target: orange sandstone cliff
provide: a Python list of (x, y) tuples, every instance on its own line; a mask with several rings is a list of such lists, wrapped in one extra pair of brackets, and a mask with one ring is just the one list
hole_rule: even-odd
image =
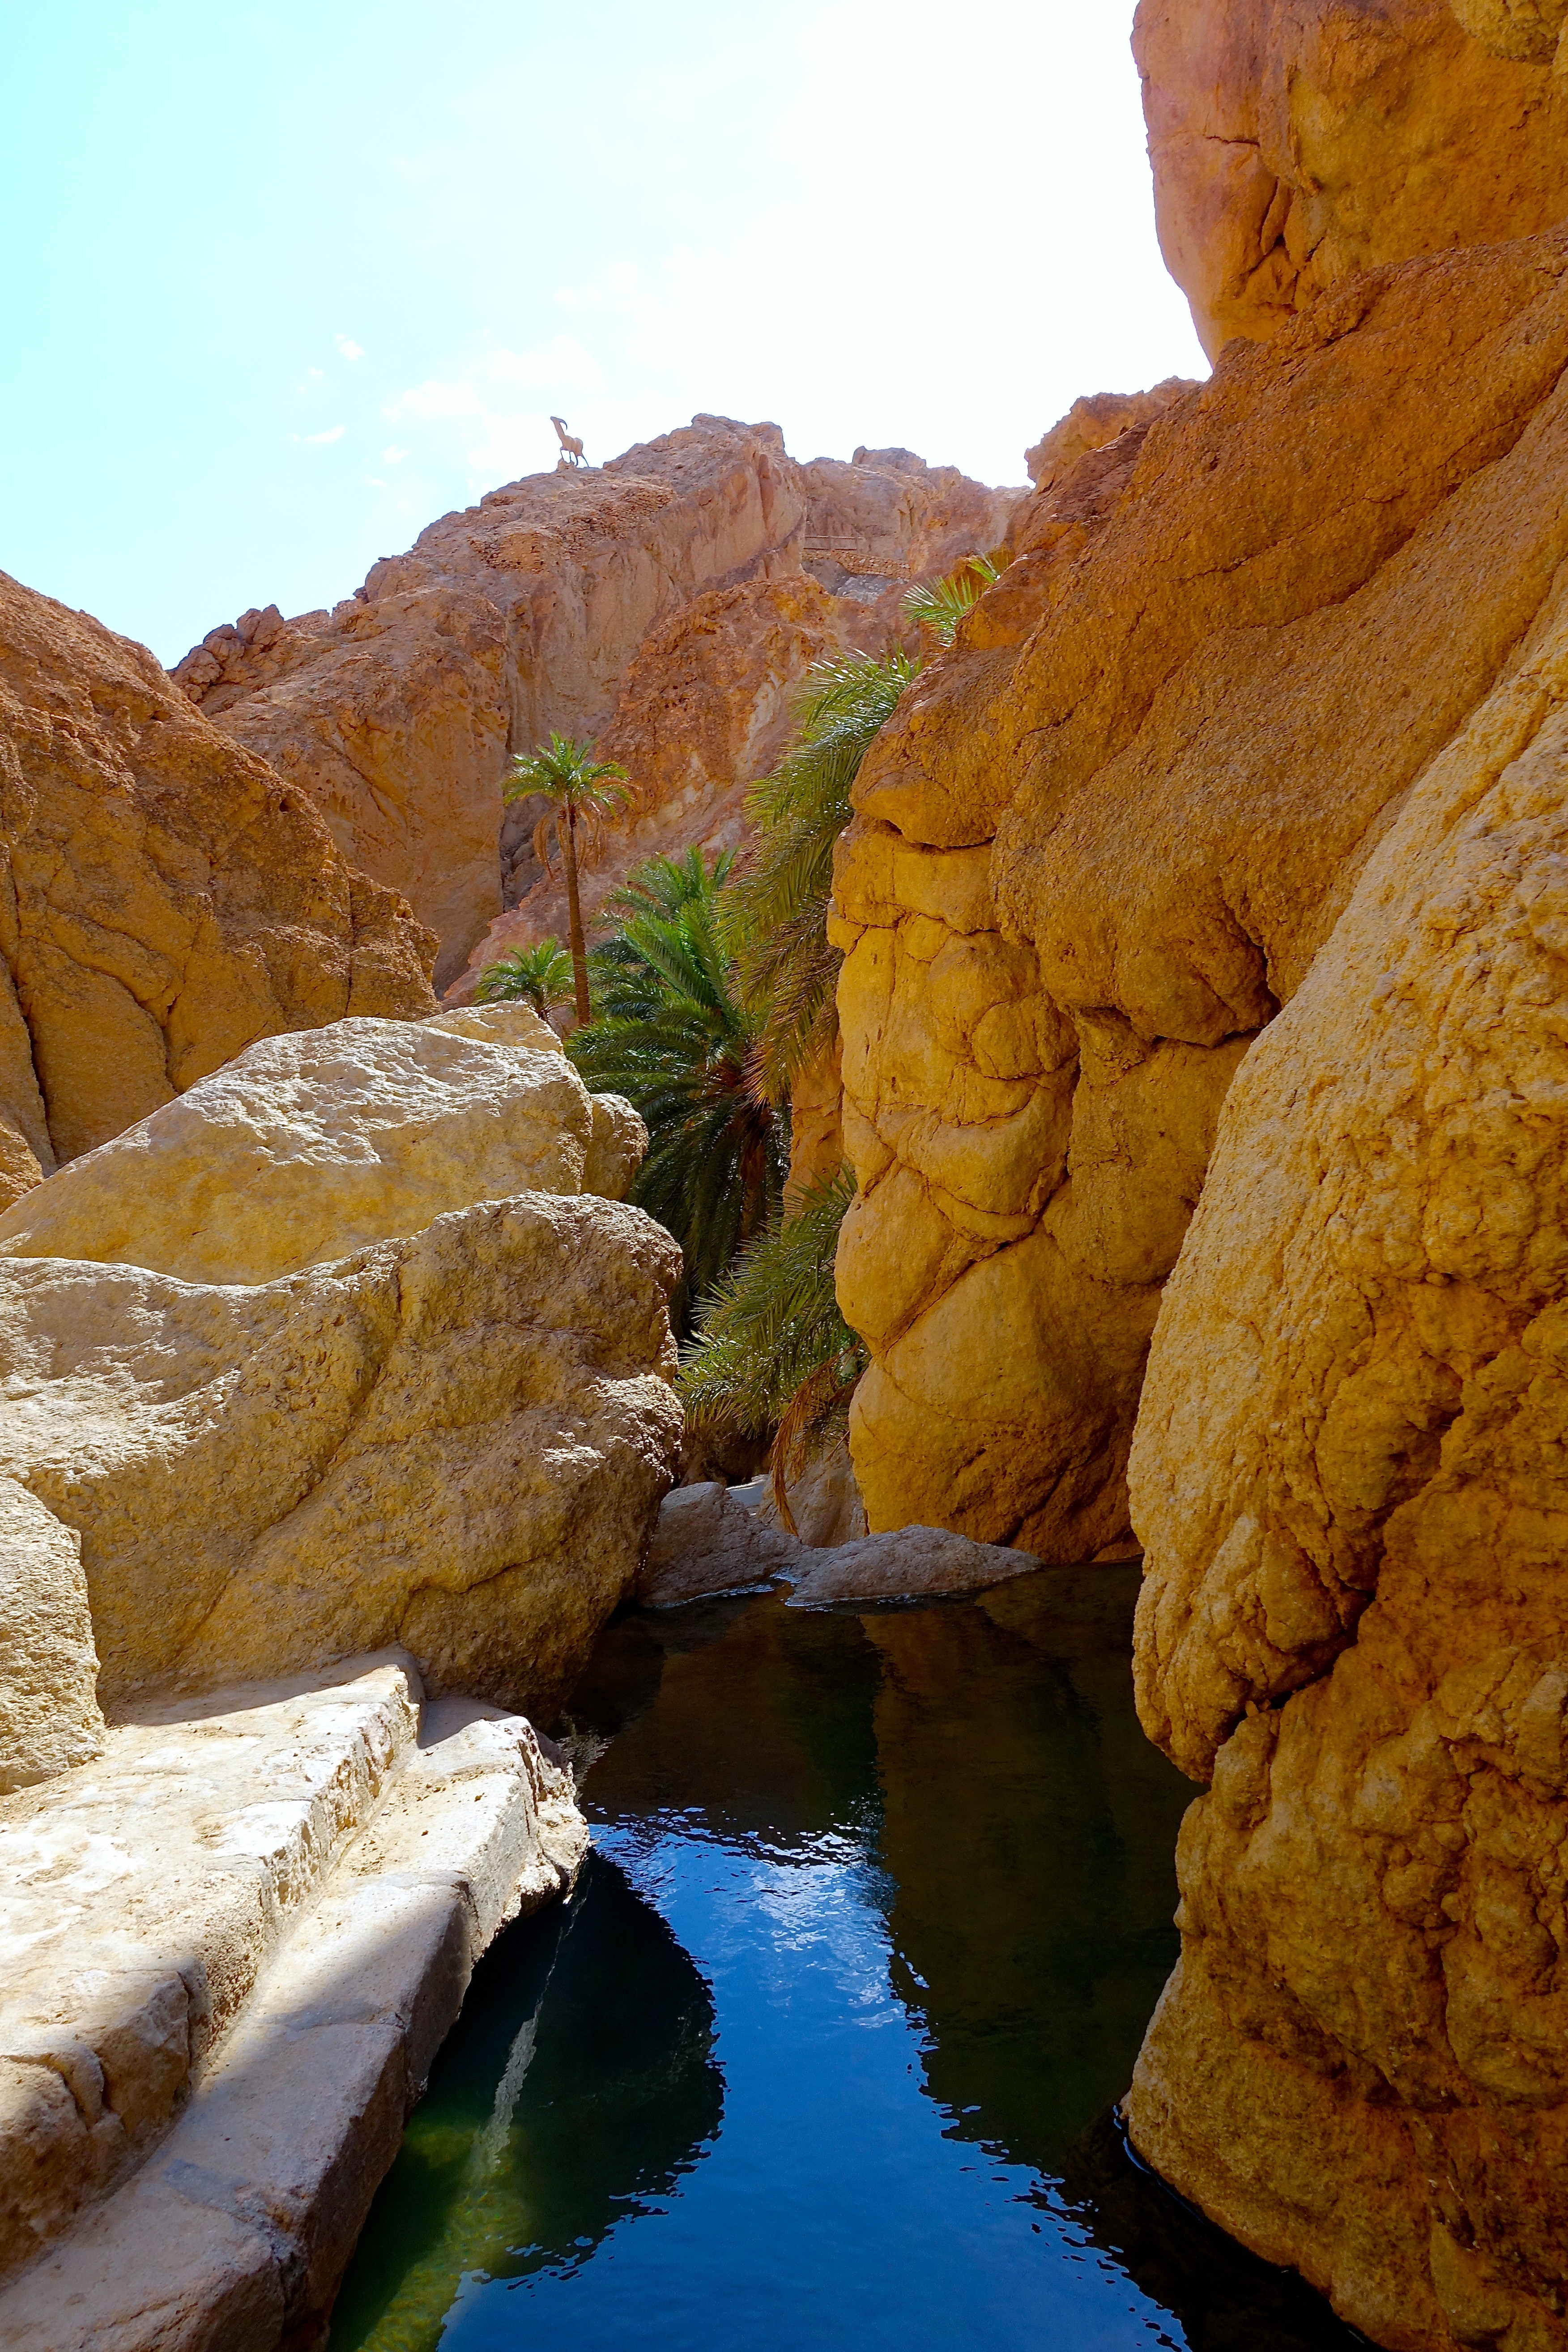
[(397, 897), (353, 870), (335, 848), (312, 803), (195, 712), (146, 650), (0, 573), (0, 1205), (174, 1097), (259, 1036), (363, 1013), (416, 1017), (434, 1009), (428, 977), (435, 945)]
[(177, 666), (174, 677), (204, 712), (315, 800), (346, 856), (405, 896), (440, 940), (437, 982), (468, 994), (484, 961), (565, 923), (555, 891), (531, 857), (529, 809), (503, 814), (500, 791), (510, 757), (555, 730), (594, 737), (631, 769), (642, 832), (627, 827), (584, 897), (589, 913), (637, 857), (696, 842), (716, 848), (738, 839), (740, 789), (771, 762), (783, 738), (786, 693), (811, 658), (837, 645), (880, 643), (900, 625), (903, 588), (1002, 537), (1016, 491), (995, 492), (901, 451), (860, 451), (852, 464), (796, 465), (775, 427), (702, 416), (595, 467), (530, 477), (429, 526), (408, 553), (377, 562), (361, 590), (333, 608), (287, 620), (272, 606), (214, 631)]
[(1190, 1808), (1180, 1843), (1183, 1958), (1151, 2029), (1127, 2108), (1134, 2144), (1176, 2188), (1269, 2259), (1299, 2267), (1376, 2342), (1407, 2352), (1568, 2344), (1568, 1536), (1558, 1330), (1568, 1304), (1568, 235), (1557, 5), (1144, 4), (1138, 23), (1166, 250), (1220, 356), (1212, 382), (1057, 463), (1011, 529), (1017, 554), (868, 758), (836, 872), (847, 1139), (861, 1183), (839, 1250), (840, 1300), (874, 1354), (855, 1404), (851, 1444), (873, 1528), (931, 1517), (1062, 1560), (1144, 1545), (1136, 1669), (1145, 1727), (1208, 1791)]

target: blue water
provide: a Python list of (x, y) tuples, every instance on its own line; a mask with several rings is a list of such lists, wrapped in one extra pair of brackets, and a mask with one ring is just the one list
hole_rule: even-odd
[(337, 2308), (331, 2352), (491, 2352), (539, 2343), (588, 2352), (854, 2347), (854, 2352), (1023, 2352), (1023, 2347), (1193, 2347), (1193, 2352), (1291, 2352), (1353, 2341), (1303, 2289), (1238, 2253), (1133, 2166), (1110, 2117), (1175, 1950), (1172, 1845), (1190, 1789), (1143, 1743), (1131, 1713), (1126, 1654), (1131, 1579), (1110, 1570), (1086, 1600), (1081, 1579), (1029, 1578), (981, 1602), (858, 1615), (789, 1612), (776, 1597), (626, 1619), (605, 1638), (565, 1727), (583, 1755), (595, 1852), (571, 1902), (510, 1930), (486, 1959), (363, 2234)]

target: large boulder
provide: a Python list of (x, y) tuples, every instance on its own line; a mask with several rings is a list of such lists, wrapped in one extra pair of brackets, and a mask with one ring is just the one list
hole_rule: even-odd
[(442, 1025), (351, 1018), (324, 1029), (265, 1039), (170, 1104), (26, 1194), (0, 1219), (0, 1255), (55, 1256), (136, 1265), (197, 1283), (258, 1284), (395, 1235), (415, 1234), (448, 1211), (527, 1191), (579, 1193), (594, 1137), (590, 1097), (552, 1037), (550, 1052), (452, 1034)]
[(1529, 626), (1511, 631), (1492, 686), (1423, 767), (1300, 990), (1250, 1054), (1226, 1102), (1214, 1163), (1160, 1317), (1132, 1457), (1132, 1510), (1148, 1551), (1136, 1645), (1145, 1727), (1212, 1792), (1194, 1804), (1181, 1840), (1183, 1960), (1149, 2036), (1130, 2104), (1136, 2144), (1176, 2187), (1271, 2260), (1299, 2267), (1380, 2343), (1401, 2347), (1559, 2344), (1568, 2235), (1568, 1497), (1562, 1451), (1568, 1404), (1568, 599), (1547, 502), (1568, 499), (1568, 398), (1560, 391), (1476, 498), (1498, 586), (1510, 560), (1531, 559)]
[(1563, 0), (1140, 0), (1132, 41), (1143, 79), (1161, 247), (1212, 358), (1232, 336), (1264, 340), (1325, 290), (1359, 269), (1430, 251), (1525, 236), (1557, 225), (1568, 212), (1568, 87), (1558, 60), (1565, 15)]
[(910, 692), (864, 762), (837, 867), (832, 931), (841, 946), (846, 1138), (860, 1189), (842, 1231), (839, 1301), (873, 1355), (852, 1410), (851, 1449), (872, 1530), (924, 1521), (1066, 1563), (1124, 1546), (1131, 1533), (1123, 1472), (1159, 1297), (1199, 1194), (1224, 1096), (1251, 1039), (1300, 985), (1405, 792), (1467, 725), (1526, 640), (1567, 542), (1568, 441), (1558, 380), (1568, 356), (1568, 237), (1560, 235), (1370, 272), (1260, 345), (1235, 344), (1208, 384), (1095, 453), (1051, 490), (1060, 530), (1018, 558)]
[(261, 1677), (395, 1643), (413, 1654), (431, 1690), (466, 1692), (549, 1717), (608, 1613), (628, 1591), (677, 1456), (680, 1423), (666, 1306), (681, 1267), (677, 1244), (637, 1209), (601, 1200), (526, 1193), (441, 1216), (423, 1233), (256, 1286), (195, 1284), (139, 1267), (46, 1256), (0, 1261), (0, 1360), (6, 1389), (0, 1465), (79, 1535), (106, 1701)]
[(400, 898), (350, 868), (311, 801), (197, 714), (144, 649), (0, 573), (0, 1205), (190, 1087), (263, 1034), (317, 1026), (351, 1013), (416, 1017), (433, 1009), (428, 976), (434, 946)]
[(77, 1537), (15, 1478), (0, 1475), (0, 1797), (39, 1781), (97, 1756), (103, 1744), (103, 1720), (96, 1692), (98, 1663)]

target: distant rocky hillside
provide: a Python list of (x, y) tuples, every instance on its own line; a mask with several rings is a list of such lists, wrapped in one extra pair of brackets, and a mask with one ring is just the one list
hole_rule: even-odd
[(787, 728), (787, 692), (811, 660), (837, 646), (881, 644), (900, 628), (906, 587), (1002, 539), (1018, 491), (994, 491), (899, 448), (796, 465), (776, 427), (706, 415), (598, 467), (530, 477), (429, 526), (407, 554), (378, 562), (356, 593), (332, 608), (287, 620), (272, 606), (211, 632), (173, 674), (204, 713), (312, 796), (350, 860), (404, 894), (441, 940), (437, 983), (449, 988), (468, 962), (564, 927), (564, 908), (530, 854), (528, 808), (503, 816), (500, 788), (510, 757), (556, 730), (592, 736), (629, 768), (639, 803), (586, 896), (589, 910), (638, 856), (698, 842), (719, 848), (740, 839), (742, 788), (773, 761)]
[(353, 1013), (416, 1017), (433, 1009), (428, 976), (435, 943), (395, 893), (354, 872), (335, 846), (312, 801), (192, 709), (145, 649), (0, 573), (0, 1210), (53, 1170), (154, 1110), (266, 1034), (318, 1026)]

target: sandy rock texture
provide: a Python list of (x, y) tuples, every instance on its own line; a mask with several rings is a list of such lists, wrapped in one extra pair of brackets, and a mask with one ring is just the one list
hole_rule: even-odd
[[(378, 562), (356, 593), (331, 609), (287, 619), (272, 605), (215, 630), (177, 667), (176, 681), (205, 713), (312, 797), (354, 865), (402, 891), (441, 940), (437, 982), (448, 987), (485, 940), (485, 958), (565, 922), (527, 845), (535, 810), (521, 805), (504, 821), (500, 790), (509, 758), (555, 730), (595, 737), (631, 769), (640, 801), (589, 911), (636, 857), (697, 841), (723, 847), (739, 835), (739, 787), (772, 764), (788, 688), (820, 650), (898, 626), (897, 594), (873, 615), (866, 607), (886, 590), (997, 539), (1011, 499), (901, 452), (860, 452), (854, 466), (795, 464), (776, 426), (705, 415), (598, 467), (528, 478), (429, 526), (408, 553)], [(887, 576), (861, 577), (873, 560)]]
[(263, 1034), (317, 1026), (352, 1013), (407, 1017), (429, 1012), (432, 943), (397, 897), (350, 869), (310, 801), (198, 715), (144, 649), (0, 574), (0, 1205), (190, 1087)]
[(353, 1018), (319, 1030), (262, 1040), (179, 1098), (34, 1190), (0, 1218), (0, 1256), (61, 1257), (136, 1265), (201, 1284), (257, 1284), (424, 1227), (446, 1213), (527, 1192), (574, 1194), (582, 1190), (594, 1132), (590, 1097), (557, 1045), (542, 1051), (454, 1034), (437, 1025)]
[(102, 2352), (105, 2346), (271, 2347), (318, 2342), (357, 2231), (479, 1954), (503, 1923), (569, 1885), (587, 1843), (567, 1774), (526, 1721), (465, 1699), (426, 1702), (410, 1660), (395, 1654), (349, 1662), (332, 1674), (216, 1691), (203, 1701), (135, 1710), (110, 1728), (97, 1763), (0, 1801), (0, 2336), (11, 2352)]
[(0, 1476), (0, 1798), (91, 1759), (103, 1747), (103, 1720), (96, 1692), (98, 1665), (78, 1538), (14, 1478)]
[(1296, 992), (1405, 793), (1485, 698), (1534, 622), (1563, 546), (1558, 380), (1568, 354), (1568, 243), (1560, 236), (1373, 271), (1281, 329), (1270, 343), (1227, 350), (1212, 382), (1085, 457), (1050, 492), (1056, 520), (976, 606), (948, 656), (930, 665), (865, 762), (837, 864), (833, 934), (841, 945), (846, 1139), (861, 1187), (839, 1246), (840, 1303), (874, 1355), (852, 1412), (851, 1447), (872, 1530), (924, 1521), (1067, 1562), (1125, 1545), (1130, 1530), (1122, 1472), (1159, 1298), (1202, 1186), (1221, 1105), (1251, 1038)]
[(252, 1286), (196, 1285), (137, 1266), (39, 1256), (0, 1261), (0, 1360), (5, 1387), (0, 1463), (79, 1534), (107, 1701), (300, 1667), (396, 1641), (415, 1656), (433, 1691), (464, 1691), (546, 1714), (634, 1576), (658, 1504), (673, 1475), (680, 1429), (665, 1304), (680, 1270), (677, 1245), (636, 1208), (606, 1201), (527, 1192), (439, 1216), (422, 1233)]
[(1137, 2144), (1174, 2184), (1269, 2258), (1299, 2266), (1378, 2342), (1396, 2347), (1560, 2345), (1568, 2212), (1567, 1643), (1564, 1639), (1563, 1335), (1568, 1329), (1568, 1035), (1563, 1020), (1568, 911), (1568, 385), (1542, 400), (1522, 435), (1405, 550), (1405, 608), (1477, 566), (1491, 594), (1489, 642), (1301, 986), (1248, 1058), (1226, 1105), (1209, 1180), (1160, 1317), (1132, 1460), (1133, 1516), (1148, 1549), (1137, 1642), (1140, 1708), (1149, 1731), (1212, 1790), (1191, 1809), (1180, 1847), (1184, 1955), (1146, 2044), (1131, 2105)]
[(1432, 250), (1489, 243), (1548, 229), (1568, 214), (1568, 81), (1558, 68), (1565, 15), (1560, 0), (1140, 0), (1132, 39), (1143, 81), (1161, 246), (1212, 358), (1233, 335), (1262, 340), (1351, 272)]

